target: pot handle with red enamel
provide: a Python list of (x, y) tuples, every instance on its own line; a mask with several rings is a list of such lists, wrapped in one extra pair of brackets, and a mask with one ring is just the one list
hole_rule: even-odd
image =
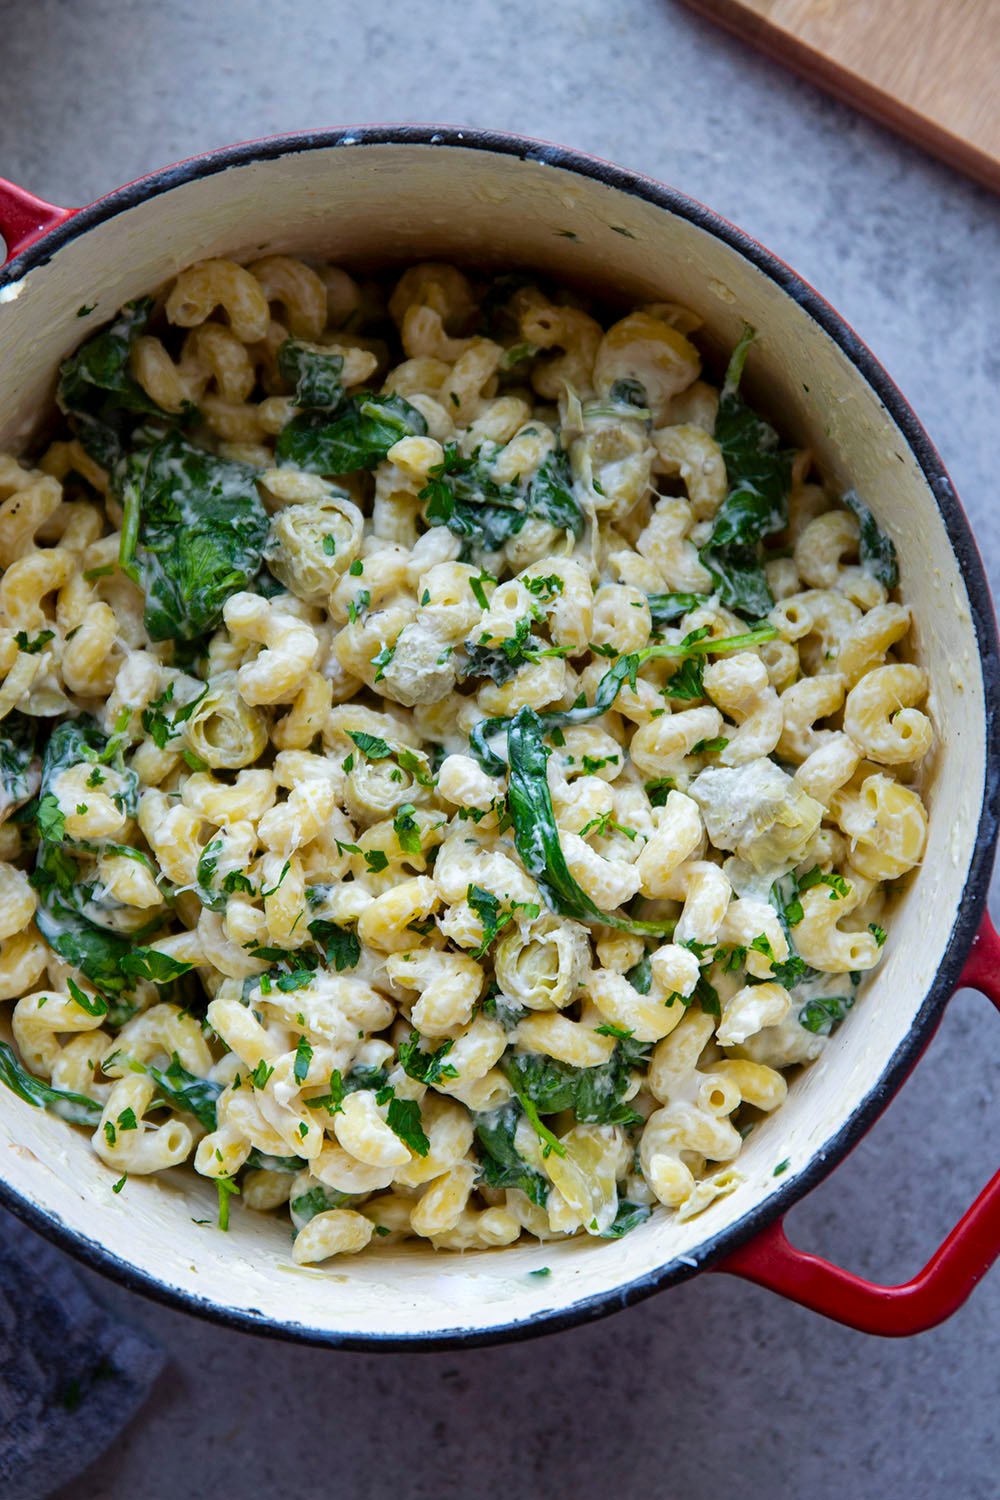
[[(1000, 1254), (1000, 1174), (999, 1170), (920, 1272), (909, 1281), (892, 1287), (875, 1284), (789, 1242), (781, 1218), (710, 1269), (727, 1272), (754, 1282), (846, 1326), (881, 1336), (907, 1336), (932, 1328), (952, 1315), (964, 1302)], [(988, 915), (984, 915), (956, 988), (978, 988), (1000, 1011), (1000, 938)]]
[(4, 264), (46, 233), (72, 216), (75, 211), (50, 204), (5, 179), (0, 178), (0, 232), (6, 245)]

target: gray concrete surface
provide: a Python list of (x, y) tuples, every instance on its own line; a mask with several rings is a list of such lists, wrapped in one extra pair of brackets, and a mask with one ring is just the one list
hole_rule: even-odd
[[(1000, 314), (1000, 205), (994, 198), (663, 0), (437, 1), (433, 3), (243, 0), (41, 0), (0, 3), (0, 172), (59, 202), (81, 202), (166, 161), (225, 142), (294, 128), (402, 119), (502, 127), (573, 144), (664, 179), (719, 209), (797, 267), (855, 324), (908, 394), (943, 452), (974, 521), (996, 585), (1000, 582), (1000, 532), (996, 504)], [(1000, 1273), (948, 1325), (906, 1343), (877, 1342), (832, 1326), (743, 1283), (709, 1276), (599, 1324), (519, 1347), (424, 1356), (341, 1355), (265, 1343), (200, 1324), (93, 1280), (120, 1313), (156, 1331), (172, 1362), (146, 1411), (98, 1466), (65, 1492), (66, 1500), (181, 1500), (251, 1488), (260, 1496), (463, 1497), (514, 1495), (722, 1500), (722, 1496), (987, 1500), (1000, 1493), (997, 1435)], [(860, 1271), (892, 1281), (915, 1271), (994, 1167), (1000, 1026), (984, 1000), (964, 996), (952, 1008), (922, 1067), (853, 1157), (791, 1217), (794, 1237)]]

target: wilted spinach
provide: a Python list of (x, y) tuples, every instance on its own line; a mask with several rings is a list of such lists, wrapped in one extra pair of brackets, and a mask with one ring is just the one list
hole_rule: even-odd
[(57, 955), (84, 974), (102, 994), (121, 999), (140, 978), (166, 985), (190, 970), (191, 965), (137, 943), (134, 936), (126, 937), (94, 921), (92, 904), (99, 893), (96, 882), (83, 881), (77, 861), (56, 845), (43, 840), (39, 847), (38, 860), (30, 881), (40, 896), (35, 920), (42, 936)]
[(665, 625), (676, 623), (682, 616), (704, 604), (710, 596), (702, 594), (674, 592), (648, 595), (647, 598), (654, 627), (659, 628)]
[(144, 332), (153, 309), (153, 298), (147, 297), (130, 302), (121, 309), (113, 322), (85, 343), (61, 365), (56, 400), (88, 454), (109, 472), (120, 457), (129, 427), (138, 415), (154, 416), (167, 421), (177, 420), (151, 399), (130, 372), (129, 363), (134, 342)]
[(88, 764), (98, 769), (94, 784), (97, 789), (103, 785), (101, 767), (110, 766), (116, 774), (113, 798), (121, 811), (134, 818), (138, 808), (138, 775), (124, 764), (119, 740), (104, 733), (94, 719), (85, 714), (76, 719), (60, 723), (52, 733), (45, 748), (40, 783), (40, 812), (47, 801), (57, 803), (52, 788), (56, 779), (63, 771), (81, 764)]
[(319, 1213), (342, 1207), (351, 1201), (350, 1195), (320, 1184), (306, 1192), (290, 1199), (289, 1208), (294, 1228), (297, 1233)]
[(14, 710), (3, 721), (3, 735), (0, 739), (0, 818), (11, 809), (20, 806), (34, 796), (39, 787), (40, 769), (35, 750), (36, 738), (36, 725), (34, 720)]
[(510, 1102), (490, 1112), (478, 1114), (475, 1118), (475, 1139), (480, 1161), (480, 1173), (482, 1181), (492, 1187), (517, 1189), (525, 1193), (531, 1201), (540, 1207), (545, 1207), (551, 1185), (545, 1176), (532, 1166), (518, 1153), (514, 1141), (516, 1129), (523, 1112), (518, 1104)]
[(620, 1239), (647, 1220), (651, 1214), (650, 1206), (640, 1204), (635, 1204), (625, 1200), (620, 1200), (614, 1221), (606, 1229), (600, 1232), (600, 1237), (608, 1239)]
[(102, 1104), (83, 1095), (56, 1087), (28, 1072), (20, 1062), (9, 1044), (0, 1041), (0, 1081), (25, 1101), (36, 1107), (47, 1108), (68, 1122), (93, 1127), (99, 1123), (103, 1111)]
[(601, 911), (575, 880), (568, 868), (561, 846), (546, 774), (549, 751), (543, 740), (544, 728), (538, 715), (531, 708), (522, 708), (510, 723), (508, 730), (509, 775), (508, 805), (513, 825), (516, 847), (526, 869), (536, 880), (549, 907), (554, 911), (586, 923), (601, 923), (631, 932), (658, 933), (672, 930), (675, 923), (645, 923)]
[(716, 582), (723, 604), (751, 618), (763, 617), (774, 605), (762, 566), (760, 540), (787, 526), (792, 455), (779, 448), (776, 430), (745, 404), (737, 392), (755, 330), (747, 327), (732, 354), (720, 399), (714, 434), (724, 456), (729, 488), (727, 496), (716, 515), (712, 532), (699, 557)]
[(207, 1131), (217, 1128), (216, 1105), (223, 1086), (220, 1082), (199, 1077), (185, 1068), (175, 1052), (168, 1067), (163, 1070), (151, 1064), (129, 1059), (129, 1066), (132, 1071), (144, 1073), (153, 1080), (162, 1099), (176, 1109), (192, 1114)]
[(128, 846), (113, 844), (90, 845), (87, 841), (67, 839), (58, 800), (50, 788), (61, 771), (79, 764), (91, 764), (97, 786), (104, 766), (114, 767), (118, 789), (112, 794), (124, 812), (132, 816), (136, 812), (138, 777), (123, 762), (119, 737), (105, 735), (94, 720), (85, 715), (57, 726), (46, 747), (41, 776), (41, 793), (35, 815), (40, 837), (36, 866), (30, 881), (40, 897), (35, 920), (43, 937), (56, 954), (84, 974), (103, 995), (114, 997), (119, 1003), (140, 978), (164, 985), (190, 970), (191, 965), (141, 945), (140, 938), (157, 927), (158, 918), (139, 933), (126, 937), (100, 923), (94, 913), (100, 910), (101, 891), (98, 880), (84, 880), (77, 852), (117, 852), (144, 861), (146, 856)]
[(324, 352), (313, 346), (290, 337), (279, 347), (277, 357), (278, 370), (282, 378), (292, 389), (292, 403), (302, 408), (330, 411), (338, 407), (343, 398), (344, 391), (341, 377), (344, 363), (343, 356), (332, 352)]
[(536, 660), (538, 651), (543, 648), (543, 642), (531, 635), (532, 617), (526, 614), (516, 622), (514, 634), (491, 645), (486, 645), (469, 640), (464, 643), (465, 666), (462, 671), (462, 676), (488, 676), (499, 686), (513, 678), (525, 663)]
[(395, 443), (406, 436), (427, 434), (426, 421), (420, 412), (399, 396), (359, 393), (345, 401), (334, 411), (304, 411), (285, 426), (278, 439), (276, 453), (278, 463), (293, 465), (303, 470), (324, 475), (338, 475), (376, 467)]
[(627, 1127), (641, 1122), (641, 1118), (623, 1099), (633, 1068), (648, 1061), (649, 1049), (627, 1038), (618, 1041), (609, 1062), (588, 1068), (577, 1067), (541, 1054), (510, 1053), (502, 1062), (502, 1068), (518, 1095), (531, 1101), (541, 1116), (571, 1110), (580, 1123), (619, 1124)]
[(572, 478), (566, 453), (553, 449), (526, 482), (497, 482), (490, 472), (501, 450), (498, 445), (484, 444), (471, 455), (462, 457), (455, 443), (445, 444), (443, 462), (430, 469), (428, 482), (418, 497), (426, 501), (426, 519), (431, 526), (444, 525), (467, 543), (468, 552), (494, 553), (521, 531), (530, 516), (536, 516), (579, 537), (584, 518), (572, 494)]
[(115, 484), (124, 508), (119, 564), (145, 592), (145, 625), (152, 639), (194, 640), (219, 624), (225, 602), (234, 593), (249, 586), (259, 569), (270, 522), (257, 491), (255, 470), (248, 465), (225, 460), (192, 445), (174, 431), (160, 436), (145, 430), (147, 440), (128, 454), (116, 472)]
[[(618, 658), (598, 682), (594, 703), (589, 705), (582, 699), (567, 710), (554, 710), (535, 715), (543, 735), (570, 725), (586, 723), (609, 711), (626, 680), (635, 689), (639, 669), (647, 661), (653, 659), (675, 660), (679, 663), (711, 654), (723, 654), (752, 648), (776, 637), (776, 628), (766, 623), (735, 636), (712, 639), (706, 627), (691, 633), (678, 643), (657, 644)], [(488, 741), (502, 730), (506, 730), (509, 736), (514, 719), (497, 717), (479, 721), (470, 732), (470, 748), (488, 774), (501, 775), (507, 768), (505, 762), (490, 747)]]
[(860, 530), (859, 547), (862, 566), (888, 589), (896, 588), (899, 578), (897, 556), (894, 544), (890, 537), (880, 529), (872, 513), (855, 491), (851, 490), (842, 495), (843, 503), (857, 518)]

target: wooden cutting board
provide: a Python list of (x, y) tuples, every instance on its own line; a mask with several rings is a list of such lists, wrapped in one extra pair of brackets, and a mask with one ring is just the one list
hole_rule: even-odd
[(961, 170), (1000, 191), (1000, 0), (684, 0), (690, 7), (716, 21), (831, 92), (906, 135)]

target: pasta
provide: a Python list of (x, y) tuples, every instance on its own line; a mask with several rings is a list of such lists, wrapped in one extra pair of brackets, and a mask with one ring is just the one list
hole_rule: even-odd
[(407, 1237), (457, 1251), (581, 1233), (616, 1239), (656, 1212), (687, 1219), (736, 1186), (745, 1134), (786, 1098), (789, 1070), (815, 1060), (882, 955), (888, 889), (919, 864), (927, 835), (921, 775), (934, 741), (926, 673), (906, 656), (911, 614), (898, 599), (895, 549), (859, 496), (836, 497), (739, 394), (753, 330), (740, 340), (720, 389), (703, 379), (694, 314), (667, 302), (610, 315), (524, 276), (481, 280), (434, 262), (409, 268), (389, 289), (326, 265), (274, 254), (247, 266), (219, 258), (185, 269), (163, 293), (131, 303), (61, 366), (58, 435), (31, 459), (0, 455), (0, 999), (11, 1000), (14, 1046), (0, 1043), (0, 1078), (23, 1099), (91, 1132), (94, 1150), (118, 1181), (186, 1164), (218, 1186), (221, 1228), (232, 1211), (289, 1214), (296, 1261), (307, 1266)]

